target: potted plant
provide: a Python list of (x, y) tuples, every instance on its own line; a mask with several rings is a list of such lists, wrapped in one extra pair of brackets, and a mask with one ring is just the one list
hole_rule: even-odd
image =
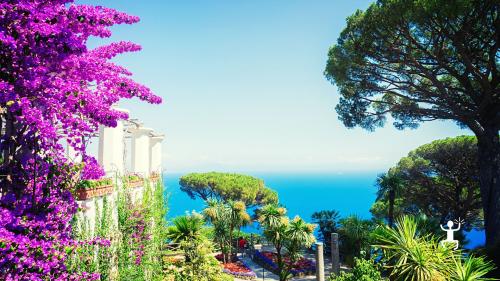
[(81, 180), (76, 186), (76, 196), (77, 200), (86, 200), (94, 197), (103, 196), (112, 193), (114, 188), (112, 178), (104, 178), (97, 180)]
[(132, 174), (130, 174), (125, 177), (125, 182), (126, 186), (132, 188), (139, 187), (143, 186), (144, 182), (144, 180), (142, 176), (138, 174), (134, 173)]
[(159, 180), (160, 177), (160, 173), (155, 171), (156, 172), (152, 172), (150, 175), (150, 179), (151, 181), (155, 181)]

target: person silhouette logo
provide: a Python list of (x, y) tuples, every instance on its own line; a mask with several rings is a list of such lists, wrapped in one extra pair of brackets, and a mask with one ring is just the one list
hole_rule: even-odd
[(447, 233), (447, 237), (446, 240), (442, 240), (440, 243), (443, 247), (444, 243), (451, 243), (455, 244), (455, 247), (452, 249), (454, 250), (458, 249), (459, 243), (459, 241), (458, 240), (454, 240), (454, 232), (459, 231), (462, 223), (458, 222), (458, 227), (454, 229), (453, 227), (454, 223), (451, 220), (447, 222), (447, 227), (449, 228), (445, 228), (441, 225), (440, 224), (441, 229)]

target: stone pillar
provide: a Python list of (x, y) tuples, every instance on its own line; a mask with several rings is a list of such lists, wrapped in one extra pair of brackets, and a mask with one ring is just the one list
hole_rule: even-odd
[(149, 176), (150, 166), (150, 138), (150, 134), (153, 130), (149, 128), (140, 127), (136, 128), (130, 128), (129, 130), (132, 134), (131, 156), (132, 168), (133, 172), (145, 177)]
[[(106, 173), (106, 176), (123, 175), (125, 163), (124, 162), (124, 153), (125, 149), (124, 144), (124, 120), (117, 120), (117, 126), (113, 128), (109, 127), (100, 126), (99, 131), (99, 137), (98, 160), (99, 163), (103, 168)], [(129, 113), (127, 110), (114, 108), (114, 110), (118, 110)]]
[(332, 268), (332, 272), (338, 275), (340, 270), (339, 251), (338, 234), (336, 233), (331, 233), (331, 250)]
[(150, 146), (149, 150), (150, 156), (149, 155), (150, 165), (149, 163), (150, 169), (150, 174), (155, 172), (161, 175), (162, 169), (162, 142), (165, 136), (161, 135), (155, 135), (150, 137)]
[(319, 281), (325, 281), (324, 266), (323, 247), (323, 243), (316, 243), (316, 280)]

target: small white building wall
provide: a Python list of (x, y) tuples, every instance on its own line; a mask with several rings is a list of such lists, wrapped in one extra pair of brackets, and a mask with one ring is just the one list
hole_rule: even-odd
[(149, 176), (150, 166), (150, 151), (149, 153), (150, 145), (150, 137), (149, 135), (153, 130), (149, 128), (140, 127), (138, 128), (133, 128), (129, 129), (132, 135), (131, 145), (132, 163), (132, 169), (134, 173), (137, 173), (145, 177)]
[[(99, 137), (98, 160), (99, 164), (102, 166), (108, 177), (117, 175), (120, 176), (124, 174), (124, 153), (125, 149), (124, 144), (124, 120), (117, 120), (117, 126), (113, 128), (101, 126), (99, 129)], [(128, 113), (128, 111), (123, 109), (114, 109)]]
[[(80, 223), (88, 223), (88, 227), (89, 233), (91, 237), (95, 236), (96, 226), (97, 211), (99, 211), (99, 216), (103, 216), (103, 204), (105, 197), (107, 201), (107, 206), (111, 213), (111, 222), (114, 228), (118, 225), (117, 199), (117, 193), (116, 191), (112, 193), (102, 196), (90, 198), (86, 200), (81, 201), (77, 201), (81, 210), (76, 215), (80, 217)], [(79, 227), (85, 227), (80, 225)]]
[(162, 142), (164, 138), (163, 136), (152, 136), (150, 139), (150, 150), (149, 148), (150, 156), (150, 174), (152, 173), (156, 173), (161, 174), (162, 170)]

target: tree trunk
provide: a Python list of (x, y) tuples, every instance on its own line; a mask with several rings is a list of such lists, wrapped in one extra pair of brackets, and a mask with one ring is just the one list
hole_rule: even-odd
[(498, 128), (487, 128), (483, 134), (477, 136), (478, 140), (478, 155), (480, 175), (480, 187), (484, 213), (484, 217), (486, 236), (486, 245), (489, 251), (494, 254), (492, 257), (497, 265), (500, 265), (500, 141)]
[(233, 258), (232, 256), (233, 250), (232, 252), (233, 244), (233, 233), (234, 227), (231, 223), (230, 225), (229, 234), (229, 248), (228, 252), (229, 258), (229, 262), (230, 262), (234, 261), (231, 259)]
[(285, 274), (285, 268), (283, 260), (280, 246), (276, 246), (277, 265), (278, 267), (278, 276), (280, 281), (286, 281), (287, 277)]

